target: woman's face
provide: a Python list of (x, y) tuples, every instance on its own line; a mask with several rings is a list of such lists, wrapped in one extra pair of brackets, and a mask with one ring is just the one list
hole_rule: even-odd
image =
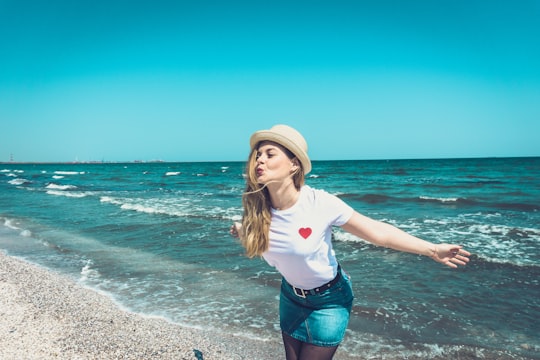
[(255, 169), (257, 180), (259, 184), (265, 184), (271, 181), (282, 181), (288, 177), (297, 169), (296, 160), (291, 159), (284, 148), (276, 143), (268, 141), (260, 142), (257, 153), (256, 165)]

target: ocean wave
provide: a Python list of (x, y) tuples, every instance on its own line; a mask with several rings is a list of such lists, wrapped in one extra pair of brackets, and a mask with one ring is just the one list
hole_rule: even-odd
[(72, 190), (77, 189), (77, 186), (71, 185), (60, 185), (52, 183), (50, 183), (45, 187), (46, 189), (57, 190), (62, 190), (60, 191), (68, 190)]
[(106, 196), (102, 196), (99, 201), (103, 203), (108, 203), (119, 206), (121, 209), (134, 211), (151, 214), (161, 214), (181, 217), (190, 215), (193, 208), (188, 205), (178, 203), (177, 200), (165, 201), (159, 201), (152, 199), (126, 198), (117, 198)]
[(101, 276), (98, 270), (93, 268), (93, 261), (91, 260), (87, 260), (80, 273), (81, 276), (80, 281), (85, 284), (89, 279), (91, 279), (95, 280), (101, 277)]
[(382, 194), (343, 194), (339, 196), (342, 198), (354, 200), (366, 203), (373, 205), (376, 204), (380, 204), (388, 202), (400, 203), (409, 203), (413, 202), (420, 203), (429, 203), (452, 204), (472, 204), (476, 202), (464, 198), (454, 197), (435, 197), (429, 196), (407, 197), (398, 197)]
[(151, 214), (163, 214), (181, 216), (186, 214), (184, 214), (175, 211), (171, 211), (164, 209), (159, 209), (155, 207), (142, 205), (143, 204), (134, 204), (126, 203), (121, 205), (121, 209), (128, 210), (134, 210), (134, 211), (146, 213)]
[(340, 230), (335, 230), (332, 235), (334, 241), (355, 243), (376, 246), (368, 242), (368, 241), (356, 236), (344, 231), (345, 230), (338, 229)]
[[(384, 360), (405, 359), (417, 360), (422, 359), (440, 360), (453, 359), (527, 359), (507, 350), (499, 350), (495, 348), (477, 346), (473, 345), (434, 344), (417, 342), (397, 341), (382, 335), (365, 332), (352, 331), (350, 328), (346, 330), (348, 334), (340, 347), (341, 351), (350, 354), (362, 354), (362, 359), (377, 359)], [(534, 345), (522, 344), (520, 351), (526, 351), (528, 346), (536, 350)]]
[(6, 218), (0, 218), (1, 219), (3, 219), (3, 224), (7, 229), (18, 231), (21, 236), (26, 237), (30, 237), (32, 236), (32, 232), (30, 230), (22, 228), (17, 225), (19, 225), (17, 221), (12, 219)]
[(474, 224), (469, 227), (469, 230), (473, 233), (481, 233), (487, 235), (494, 235), (503, 236), (511, 238), (535, 238), (540, 241), (540, 229), (530, 228), (519, 228), (511, 226), (502, 225), (480, 224)]
[(490, 205), (486, 203), (482, 203), (474, 199), (457, 197), (450, 197), (446, 198), (442, 197), (440, 198), (436, 197), (424, 196), (418, 196), (420, 197), (409, 200), (412, 202), (427, 203), (431, 203), (446, 206), (461, 207), (482, 206), (486, 207), (490, 207)]
[(100, 198), (100, 202), (105, 203), (109, 203), (117, 205), (121, 205), (123, 203), (118, 200), (112, 197), (107, 196), (103, 196)]
[(61, 185), (53, 183), (50, 183), (44, 188), (47, 189), (46, 193), (50, 195), (58, 196), (62, 196), (74, 198), (82, 198), (92, 194), (91, 192), (72, 191), (79, 188), (73, 185)]
[[(469, 222), (464, 223), (462, 218), (412, 220), (405, 223), (396, 223), (395, 221), (383, 220), (418, 237), (431, 240), (435, 243), (452, 241), (453, 243), (460, 244), (476, 256), (488, 262), (496, 264), (507, 264), (515, 266), (540, 266), (540, 261), (537, 250), (540, 243), (540, 229), (492, 224), (484, 224)], [(336, 228), (333, 234), (333, 239), (337, 242), (348, 243), (359, 249), (375, 248), (376, 245), (340, 229)]]
[(437, 198), (425, 196), (420, 196), (419, 198), (422, 200), (432, 201), (443, 202), (441, 203), (451, 202), (455, 202), (459, 201), (459, 198)]
[(540, 229), (526, 226), (505, 225), (501, 213), (491, 214), (486, 214), (481, 213), (463, 214), (456, 217), (439, 219), (424, 219), (423, 224), (427, 225), (414, 230), (414, 235), (437, 242), (451, 242), (463, 245), (466, 249), (480, 257), (484, 258), (493, 263), (499, 263), (512, 264), (518, 266), (527, 266), (539, 264), (540, 258), (537, 250), (540, 243)]
[(511, 264), (519, 266), (524, 266), (539, 265), (539, 258), (537, 249), (540, 244), (540, 230), (531, 228), (520, 228), (512, 226), (485, 224), (471, 224), (466, 229), (467, 242), (466, 246), (472, 248), (478, 256), (485, 259), (490, 262), (502, 264)]
[(494, 256), (490, 256), (489, 254), (474, 254), (471, 256), (471, 260), (476, 266), (485, 267), (489, 266), (504, 267), (509, 267), (514, 268), (518, 270), (529, 269), (534, 269), (538, 272), (540, 269), (540, 264), (538, 261), (528, 262), (523, 262), (521, 261), (517, 262), (511, 259), (507, 259)]
[(174, 172), (167, 172), (166, 171), (165, 176), (176, 176), (182, 173), (180, 171), (176, 171)]
[(151, 198), (147, 199), (137, 198), (122, 198), (107, 196), (100, 196), (100, 203), (107, 203), (118, 206), (124, 210), (133, 211), (155, 215), (165, 215), (177, 217), (208, 218), (225, 219), (225, 220), (238, 221), (242, 217), (238, 215), (242, 210), (238, 208), (227, 208), (199, 203), (198, 200), (187, 198), (177, 198), (163, 199)]
[(7, 176), (11, 176), (11, 177), (15, 176), (19, 176), (16, 174), (23, 174), (24, 172), (24, 170), (18, 170), (2, 169), (4, 170), (0, 170), (0, 173), (9, 173), (5, 175)]
[(89, 193), (83, 192), (68, 192), (60, 190), (50, 190), (46, 192), (47, 194), (57, 196), (62, 196), (76, 198), (81, 198), (85, 197), (89, 195)]
[(18, 178), (8, 181), (9, 184), (19, 186), (24, 184), (31, 183), (31, 181), (23, 178)]
[(415, 197), (400, 197), (381, 194), (359, 194), (345, 193), (338, 196), (342, 199), (356, 201), (373, 205), (377, 205), (387, 203), (393, 203), (397, 204), (402, 203), (435, 204), (434, 205), (458, 207), (466, 208), (475, 207), (501, 210), (505, 210), (525, 212), (533, 212), (540, 211), (540, 204), (533, 203), (513, 202), (491, 202), (474, 198), (456, 197), (441, 197), (422, 195)]
[(21, 228), (20, 228), (15, 224), (15, 220), (7, 218), (4, 218), (4, 223), (3, 225), (8, 228), (12, 230), (21, 230)]
[(81, 175), (86, 173), (87, 172), (70, 171), (55, 171), (54, 174), (61, 175), (77, 175), (81, 174)]
[(21, 236), (26, 237), (30, 237), (32, 236), (32, 232), (29, 230), (25, 229), (20, 232), (20, 233)]

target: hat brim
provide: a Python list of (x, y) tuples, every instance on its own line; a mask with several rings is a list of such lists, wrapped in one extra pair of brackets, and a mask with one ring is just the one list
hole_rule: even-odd
[(303, 170), (304, 174), (308, 174), (312, 168), (310, 159), (306, 152), (294, 142), (288, 138), (278, 133), (274, 132), (270, 130), (262, 130), (256, 132), (251, 136), (250, 141), (250, 146), (252, 150), (257, 146), (257, 144), (263, 141), (269, 141), (274, 142), (283, 146), (293, 153), (298, 159), (302, 165)]

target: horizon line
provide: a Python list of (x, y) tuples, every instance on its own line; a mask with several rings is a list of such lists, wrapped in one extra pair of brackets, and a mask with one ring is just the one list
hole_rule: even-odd
[[(88, 161), (0, 161), (0, 165), (7, 165), (11, 164), (16, 165), (23, 164), (68, 164), (72, 165), (81, 164), (138, 164), (167, 163), (238, 163), (246, 162), (246, 160), (190, 160), (176, 160), (172, 161), (162, 160), (115, 160), (111, 161), (97, 160), (92, 160)], [(460, 157), (441, 157), (409, 158), (391, 158), (369, 159), (322, 159), (318, 160), (312, 159), (311, 162), (340, 161), (400, 161), (423, 160), (462, 160), (485, 159), (507, 159), (530, 158), (539, 158), (540, 155), (532, 155), (528, 156), (482, 156)]]

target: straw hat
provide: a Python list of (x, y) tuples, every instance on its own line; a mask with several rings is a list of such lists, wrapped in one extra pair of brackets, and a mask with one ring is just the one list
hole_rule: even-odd
[(257, 144), (262, 141), (271, 141), (279, 144), (283, 146), (293, 153), (298, 159), (302, 165), (304, 174), (308, 174), (311, 170), (311, 162), (307, 153), (308, 148), (307, 143), (302, 135), (298, 131), (287, 125), (275, 125), (269, 130), (261, 130), (254, 133), (250, 139), (250, 146), (253, 150)]

